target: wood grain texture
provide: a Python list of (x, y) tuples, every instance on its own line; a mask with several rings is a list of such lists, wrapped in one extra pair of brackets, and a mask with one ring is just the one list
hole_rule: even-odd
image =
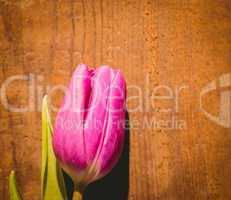
[[(21, 113), (8, 111), (1, 102), (0, 107), (0, 200), (9, 200), (7, 182), (10, 169), (15, 169), (22, 193), (25, 200), (39, 200), (40, 187), (41, 118), (40, 116), (41, 96), (46, 93), (45, 88), (49, 93), (52, 105), (58, 106), (63, 92), (49, 92), (49, 86), (61, 84), (66, 85), (74, 68), (80, 63), (85, 63), (91, 66), (106, 64), (122, 69), (128, 84), (128, 97), (139, 94), (142, 100), (128, 99), (128, 106), (130, 118), (130, 157), (129, 200), (203, 200), (207, 199), (216, 200), (231, 200), (231, 129), (223, 127), (208, 119), (200, 109), (199, 99), (202, 88), (223, 74), (231, 73), (231, 2), (227, 0), (193, 0), (189, 1), (183, 0), (84, 0), (23, 0), (19, 1), (9, 0), (0, 0), (0, 82), (1, 86), (12, 75), (31, 75), (28, 81), (14, 81), (7, 90), (7, 99), (11, 104), (23, 106), (27, 105), (29, 93), (28, 86), (34, 82), (36, 90), (35, 98), (30, 99), (33, 111)], [(183, 87), (177, 101), (180, 109), (167, 112), (161, 112), (167, 108), (174, 108), (174, 100), (158, 100), (152, 98), (153, 89), (161, 85), (175, 90)], [(162, 127), (143, 127), (143, 123), (146, 119), (169, 120), (173, 117), (184, 120), (186, 127), (182, 129), (170, 129)], [(218, 113), (219, 93), (214, 92), (205, 99), (205, 108), (215, 114)], [(163, 87), (155, 93), (163, 96), (166, 91)], [(134, 86), (141, 87), (141, 93), (137, 90)], [(138, 104), (142, 105), (134, 111)]]

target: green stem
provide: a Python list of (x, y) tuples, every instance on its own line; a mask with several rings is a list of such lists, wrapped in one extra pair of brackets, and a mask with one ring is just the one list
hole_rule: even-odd
[(82, 200), (82, 193), (78, 191), (74, 191), (72, 200)]
[(74, 191), (73, 195), (72, 200), (82, 200), (83, 198), (83, 194), (86, 187), (84, 184), (78, 183), (79, 184), (74, 184)]

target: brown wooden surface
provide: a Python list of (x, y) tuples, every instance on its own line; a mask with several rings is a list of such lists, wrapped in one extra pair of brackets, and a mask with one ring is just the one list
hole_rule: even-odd
[[(211, 81), (216, 79), (222, 74), (231, 72), (231, 1), (227, 0), (154, 0), (77, 0), (67, 1), (24, 0), (18, 1), (0, 0), (0, 77), (1, 85), (9, 76), (23, 74), (34, 74), (38, 79), (35, 84), (42, 87), (49, 85), (66, 84), (77, 63), (84, 63), (94, 66), (108, 64), (121, 69), (125, 76), (129, 86), (134, 85), (141, 87), (142, 91), (142, 108), (130, 113), (130, 124), (136, 121), (143, 122), (145, 118), (169, 119), (173, 115), (186, 121), (187, 127), (183, 130), (170, 130), (163, 128), (130, 128), (130, 157), (129, 200), (203, 200), (207, 199), (216, 200), (231, 200), (231, 133), (230, 128), (225, 128), (208, 119), (199, 109), (199, 95), (202, 88)], [(7, 183), (10, 169), (15, 169), (24, 200), (39, 200), (40, 184), (41, 120), (39, 111), (20, 113), (8, 112), (1, 103), (0, 112), (0, 200), (9, 200)], [(152, 91), (157, 85), (166, 85), (174, 89), (184, 85), (188, 87), (180, 92), (179, 107), (179, 112), (161, 113), (160, 109), (172, 107), (174, 102), (168, 100), (155, 101), (155, 109), (150, 108), (151, 97), (147, 90)], [(8, 102), (17, 105), (26, 105), (28, 98), (28, 89), (29, 81), (15, 81), (7, 91)], [(216, 114), (219, 94), (212, 95), (206, 101), (206, 109)], [(52, 93), (52, 102), (59, 104), (61, 93)], [(137, 99), (129, 99), (128, 108), (133, 108), (138, 104)], [(128, 96), (137, 94), (137, 90), (129, 88)], [(37, 104), (41, 103), (41, 99), (36, 98), (30, 102)], [(147, 76), (149, 81), (147, 85)]]

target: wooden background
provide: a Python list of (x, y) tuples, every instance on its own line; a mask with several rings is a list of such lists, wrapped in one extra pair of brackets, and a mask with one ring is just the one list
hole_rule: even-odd
[[(13, 112), (6, 109), (1, 100), (0, 109), (0, 200), (8, 200), (8, 175), (11, 169), (16, 170), (21, 192), (25, 200), (38, 200), (40, 192), (41, 115), (40, 111), (41, 97), (45, 93), (44, 89), (59, 84), (66, 85), (74, 68), (80, 63), (85, 63), (92, 66), (107, 64), (121, 69), (126, 77), (128, 87), (128, 97), (138, 94), (140, 98), (128, 98), (128, 104), (130, 121), (129, 172), (129, 200), (231, 200), (231, 129), (223, 127), (207, 118), (200, 109), (199, 98), (201, 90), (211, 81), (216, 80), (221, 74), (231, 73), (231, 1), (227, 0), (106, 0), (20, 0), (0, 0), (0, 80), (1, 86), (13, 75), (30, 75), (29, 80), (25, 81), (20, 80), (12, 82), (6, 91), (7, 100), (10, 104), (23, 106), (28, 105), (28, 86), (34, 82), (35, 87), (29, 91), (35, 91), (34, 98), (29, 100), (32, 110), (23, 113)], [(160, 127), (143, 127), (143, 122), (148, 119), (168, 120), (174, 118), (185, 121), (183, 129)], [(207, 110), (215, 115), (219, 113), (219, 91), (209, 94), (204, 100), (204, 104)], [(165, 86), (156, 91), (156, 95), (170, 94), (166, 87), (174, 91), (174, 96), (178, 103), (178, 110), (163, 112), (163, 109), (174, 108), (174, 101), (170, 99), (160, 100), (152, 98), (152, 90), (160, 85)], [(53, 106), (59, 104), (62, 92), (49, 92)], [(175, 89), (184, 87), (177, 98)]]

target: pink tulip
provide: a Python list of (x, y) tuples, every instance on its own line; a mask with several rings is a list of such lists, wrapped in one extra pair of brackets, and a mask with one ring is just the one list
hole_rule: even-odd
[(75, 184), (79, 186), (85, 185), (106, 175), (116, 164), (121, 154), (123, 146), (125, 133), (124, 129), (125, 121), (125, 110), (126, 88), (125, 81), (120, 71), (111, 68), (107, 66), (103, 66), (97, 69), (90, 69), (84, 64), (78, 66), (73, 75), (71, 80), (62, 105), (57, 115), (53, 138), (53, 145), (56, 156), (62, 167), (72, 178)]

